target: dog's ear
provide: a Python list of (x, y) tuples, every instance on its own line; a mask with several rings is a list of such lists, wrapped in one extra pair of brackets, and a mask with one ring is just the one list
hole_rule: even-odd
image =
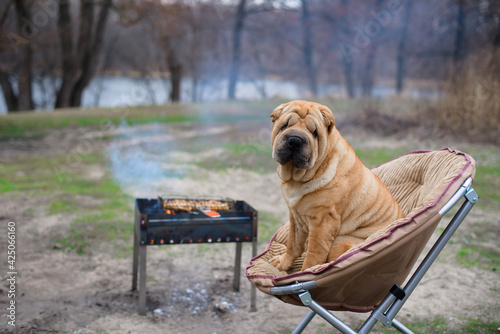
[(320, 109), (321, 114), (323, 117), (324, 122), (328, 129), (328, 132), (332, 132), (331, 131), (335, 125), (335, 121), (333, 115), (331, 111), (328, 107), (324, 106), (321, 106)]
[(281, 104), (272, 112), (270, 116), (271, 120), (273, 123), (280, 117), (283, 112), (283, 108), (284, 109), (286, 105), (285, 104)]

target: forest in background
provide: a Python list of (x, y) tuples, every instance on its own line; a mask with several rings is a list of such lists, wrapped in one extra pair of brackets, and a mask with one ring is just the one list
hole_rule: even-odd
[[(198, 101), (197, 85), (213, 80), (227, 80), (227, 99), (235, 99), (239, 80), (275, 79), (302, 83), (307, 87), (304, 96), (316, 96), (320, 84), (342, 84), (348, 97), (371, 97), (374, 85), (378, 83), (393, 85), (400, 96), (409, 85), (440, 87), (457, 95), (465, 79), (482, 81), (489, 95), (495, 95), (499, 88), (498, 79), (486, 80), (475, 72), (475, 66), (490, 62), (495, 66), (498, 62), (496, 50), (500, 49), (500, 0), (457, 0), (435, 1), (393, 0), (331, 1), (309, 0), (292, 1), (278, 0), (218, 0), (214, 1), (188, 0), (5, 0), (0, 5), (0, 85), (9, 112), (34, 109), (33, 87), (50, 77), (56, 87), (53, 108), (78, 107), (84, 90), (93, 78), (99, 75), (170, 78), (169, 101)], [(181, 97), (180, 83), (187, 78), (193, 82), (192, 96)], [(468, 92), (465, 97), (478, 94)]]

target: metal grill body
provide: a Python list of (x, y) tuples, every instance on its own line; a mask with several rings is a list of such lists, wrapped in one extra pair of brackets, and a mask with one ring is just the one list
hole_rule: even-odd
[(158, 199), (136, 199), (136, 227), (139, 238), (140, 245), (182, 244), (187, 243), (239, 242), (251, 242), (257, 238), (257, 211), (243, 201), (235, 201), (230, 210), (226, 211), (218, 211), (220, 217), (214, 218), (206, 215), (200, 210), (186, 212), (177, 210), (166, 210), (161, 207)]
[[(243, 201), (229, 201), (222, 203), (229, 209), (222, 211), (214, 211), (207, 208), (199, 208), (189, 211), (165, 208), (162, 204), (164, 200), (160, 199), (136, 199), (135, 211), (133, 272), (132, 291), (137, 290), (137, 282), (139, 277), (139, 312), (143, 315), (146, 311), (146, 246), (162, 245), (235, 242), (236, 246), (233, 287), (236, 291), (240, 290), (241, 248), (243, 242), (252, 242), (252, 257), (256, 256), (257, 246), (257, 224), (258, 218), (257, 211)], [(251, 310), (256, 311), (256, 294), (255, 285), (251, 286)], [(194, 200), (184, 200), (189, 202)]]

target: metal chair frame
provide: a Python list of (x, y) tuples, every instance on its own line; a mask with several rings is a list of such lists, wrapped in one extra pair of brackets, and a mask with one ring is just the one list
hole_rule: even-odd
[(472, 178), (468, 178), (463, 183), (459, 189), (447, 203), (443, 207), (439, 212), (442, 217), (464, 197), (465, 201), (454, 216), (414, 273), (403, 288), (396, 285), (393, 286), (385, 298), (373, 311), (358, 331), (355, 331), (326, 309), (312, 299), (309, 290), (317, 288), (315, 281), (310, 281), (271, 288), (271, 294), (276, 295), (282, 295), (297, 294), (303, 304), (311, 309), (309, 312), (302, 320), (292, 333), (296, 334), (301, 333), (314, 317), (317, 314), (342, 333), (347, 334), (352, 334), (356, 333), (360, 334), (369, 333), (373, 328), (377, 322), (381, 322), (384, 326), (391, 326), (405, 334), (412, 334), (413, 332), (395, 319), (395, 317), (436, 259), (457, 229), (463, 221), (477, 201), (479, 197), (472, 187)]

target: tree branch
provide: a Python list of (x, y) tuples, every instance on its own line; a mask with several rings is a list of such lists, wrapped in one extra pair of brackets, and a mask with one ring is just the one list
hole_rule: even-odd
[(10, 8), (13, 3), (13, 0), (11, 0), (7, 5), (4, 11), (0, 20), (0, 27), (2, 27), (6, 20), (7, 19)]

